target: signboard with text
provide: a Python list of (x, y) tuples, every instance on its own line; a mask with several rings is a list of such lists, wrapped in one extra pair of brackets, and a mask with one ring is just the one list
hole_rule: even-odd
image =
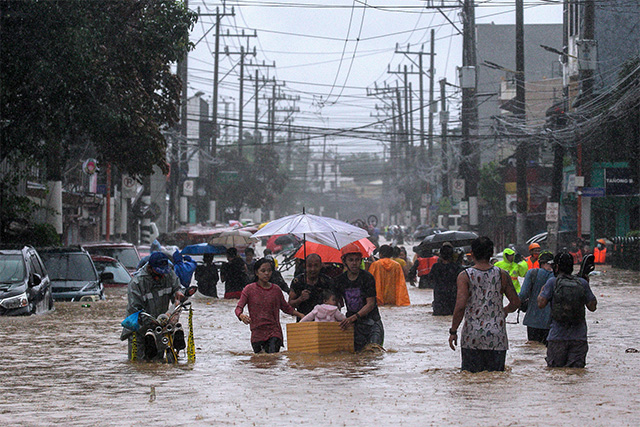
[(555, 202), (548, 202), (546, 205), (546, 221), (549, 222), (558, 222), (559, 214), (559, 203)]
[(607, 196), (618, 196), (633, 195), (635, 183), (631, 168), (607, 168), (605, 171), (605, 187)]

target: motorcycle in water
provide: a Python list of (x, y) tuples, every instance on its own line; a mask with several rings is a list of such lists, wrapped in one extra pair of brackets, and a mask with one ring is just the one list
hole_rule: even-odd
[[(144, 340), (145, 358), (148, 360), (162, 360), (168, 363), (177, 363), (178, 359), (178, 353), (187, 347), (183, 326), (179, 321), (181, 312), (188, 308), (190, 310), (191, 302), (187, 300), (197, 291), (197, 286), (189, 286), (186, 291), (183, 300), (169, 313), (160, 315), (156, 318), (145, 312), (139, 312), (138, 322), (142, 330), (147, 330), (144, 333)], [(189, 324), (190, 330), (188, 354), (190, 362), (195, 360), (195, 352), (193, 344), (191, 313), (190, 313)]]

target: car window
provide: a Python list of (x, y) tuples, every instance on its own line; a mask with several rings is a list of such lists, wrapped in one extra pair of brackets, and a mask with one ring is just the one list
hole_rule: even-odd
[(37, 274), (42, 278), (44, 278), (45, 274), (43, 273), (43, 269), (40, 264), (38, 259), (37, 256), (32, 254), (30, 258), (31, 265), (32, 267), (32, 271)]
[(51, 280), (93, 281), (97, 280), (97, 275), (90, 258), (86, 253), (43, 253), (42, 257), (49, 274)]
[(26, 271), (22, 255), (17, 254), (13, 255), (4, 255), (0, 256), (0, 283), (16, 283), (21, 282), (25, 279)]
[(90, 253), (94, 255), (99, 255), (108, 256), (116, 259), (122, 263), (126, 268), (130, 268), (135, 269), (140, 261), (138, 254), (134, 248), (124, 248), (102, 247), (95, 248), (90, 248)]
[(117, 283), (127, 283), (131, 280), (131, 276), (125, 268), (120, 264), (112, 262), (100, 261), (93, 262), (101, 275), (104, 272), (113, 273), (114, 279), (108, 282)]

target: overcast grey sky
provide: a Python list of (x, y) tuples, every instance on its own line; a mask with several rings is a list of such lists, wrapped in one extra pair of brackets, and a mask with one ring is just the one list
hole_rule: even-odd
[[(423, 43), (425, 52), (429, 50), (430, 29), (435, 29), (436, 100), (439, 98), (437, 81), (444, 77), (456, 84), (456, 67), (461, 65), (462, 37), (440, 12), (423, 8), (427, 2), (419, 0), (238, 0), (226, 2), (228, 13), (234, 6), (235, 16), (222, 18), (222, 33), (236, 34), (244, 29), (247, 34), (257, 30), (257, 38), (248, 39), (250, 49), (257, 48), (257, 62), (276, 63), (276, 69), (262, 69), (261, 73), (286, 81), (285, 94), (301, 97), (296, 105), (301, 109), (294, 116), (294, 126), (309, 126), (314, 127), (312, 145), (321, 145), (322, 128), (373, 130), (375, 104), (382, 105), (380, 101), (368, 96), (366, 89), (386, 84), (395, 85), (400, 76), (387, 74), (387, 66), (396, 71), (398, 65), (412, 65), (408, 57), (395, 53), (396, 43), (404, 49), (409, 42), (412, 51), (419, 50)], [(189, 94), (202, 91), (206, 100), (212, 96), (213, 77), (214, 17), (202, 16), (192, 32), (191, 40), (199, 43), (189, 57)], [(476, 16), (478, 23), (514, 24), (514, 0), (477, 1)], [(561, 23), (562, 6), (556, 1), (525, 0), (525, 23)], [(221, 56), (220, 75), (220, 96), (238, 105), (238, 55)], [(330, 139), (329, 146), (342, 145), (349, 151), (382, 151), (382, 146), (374, 141), (350, 134)], [(245, 127), (253, 129), (253, 82), (245, 82)], [(189, 0), (189, 8), (205, 13), (215, 12), (216, 5), (222, 9), (220, 1)], [(221, 39), (221, 49), (228, 45), (230, 51), (239, 51), (240, 39), (235, 36)], [(461, 29), (459, 9), (442, 9), (443, 13)], [(455, 88), (448, 88), (453, 110), (459, 107)], [(261, 122), (266, 120), (266, 101), (260, 100)], [(412, 76), (413, 90), (418, 91), (418, 76)], [(292, 104), (282, 100), (279, 105), (285, 107)], [(428, 68), (428, 57), (424, 56), (425, 68)], [(419, 128), (417, 112), (414, 127)], [(247, 72), (253, 74), (255, 69), (250, 67)], [(425, 89), (429, 88), (426, 77)], [(419, 108), (416, 101), (412, 107)], [(446, 0), (446, 4), (456, 3)]]

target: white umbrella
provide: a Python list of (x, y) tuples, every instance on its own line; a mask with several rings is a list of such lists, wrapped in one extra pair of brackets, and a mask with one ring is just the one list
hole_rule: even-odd
[(307, 241), (318, 243), (340, 249), (348, 244), (369, 236), (367, 231), (342, 221), (331, 218), (307, 214), (303, 212), (302, 214), (291, 215), (270, 222), (251, 237), (256, 238), (284, 234), (292, 234)]
[(256, 242), (259, 240), (252, 237), (250, 232), (241, 230), (230, 230), (223, 232), (209, 240), (209, 244), (214, 245), (222, 245), (226, 247), (248, 246), (252, 243)]

